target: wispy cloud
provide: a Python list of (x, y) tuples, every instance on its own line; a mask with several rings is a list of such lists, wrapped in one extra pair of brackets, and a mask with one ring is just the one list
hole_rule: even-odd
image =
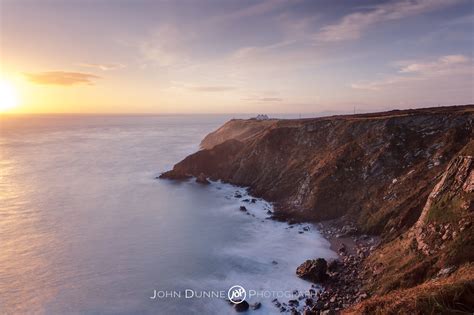
[(172, 81), (171, 84), (171, 88), (173, 88), (189, 90), (197, 92), (226, 92), (230, 91), (237, 90), (237, 86), (225, 85), (199, 85), (187, 82), (176, 81)]
[(463, 55), (444, 55), (433, 61), (401, 62), (397, 63), (402, 67), (397, 71), (397, 75), (389, 76), (380, 80), (372, 81), (363, 81), (351, 84), (352, 88), (356, 89), (375, 90), (379, 90), (385, 87), (398, 84), (415, 81), (436, 79), (447, 76), (466, 75), (470, 75), (473, 70), (473, 64), (471, 59)]
[(249, 97), (247, 98), (241, 99), (245, 101), (256, 102), (282, 102), (283, 100), (282, 98), (276, 97)]
[(173, 66), (181, 64), (187, 64), (189, 60), (188, 49), (186, 44), (194, 34), (191, 32), (184, 32), (174, 25), (167, 24), (160, 27), (152, 33), (152, 35), (145, 40), (139, 43), (139, 50), (145, 62), (156, 66), (165, 67)]
[(114, 70), (118, 69), (125, 68), (125, 65), (118, 63), (103, 64), (93, 63), (81, 63), (78, 65), (82, 67), (93, 68), (98, 69), (104, 71)]
[(49, 85), (53, 85), (70, 86), (74, 85), (81, 84), (93, 85), (93, 80), (101, 78), (98, 76), (93, 74), (87, 73), (76, 72), (54, 71), (46, 71), (48, 72), (30, 73), (24, 73), (24, 76), (31, 82), (36, 84)]
[(212, 24), (226, 22), (230, 22), (243, 19), (244, 18), (261, 15), (275, 10), (288, 5), (294, 4), (299, 1), (295, 0), (291, 1), (287, 0), (265, 0), (258, 2), (251, 2), (251, 5), (244, 7), (232, 12), (214, 17), (208, 20), (207, 22)]
[(434, 74), (434, 73), (438, 74), (458, 72), (460, 70), (467, 69), (463, 67), (461, 68), (458, 66), (462, 65), (464, 66), (468, 64), (470, 60), (469, 58), (463, 55), (447, 55), (441, 57), (435, 61), (431, 62), (423, 62), (411, 63), (403, 67), (399, 72), (404, 73), (427, 74), (427, 73)]
[(316, 34), (316, 39), (320, 41), (334, 42), (335, 41), (354, 40), (360, 38), (363, 32), (372, 26), (379, 23), (401, 19), (442, 8), (449, 5), (455, 4), (458, 0), (445, 1), (445, 0), (408, 0), (400, 2), (389, 3), (376, 6), (371, 8), (365, 12), (358, 12), (347, 15), (338, 22), (324, 27)]
[(189, 88), (192, 89), (192, 90), (200, 92), (222, 92), (234, 90), (237, 88), (230, 86), (194, 86)]
[(278, 102), (282, 101), (282, 98), (272, 97), (263, 97), (265, 98), (261, 98), (258, 100), (265, 102)]

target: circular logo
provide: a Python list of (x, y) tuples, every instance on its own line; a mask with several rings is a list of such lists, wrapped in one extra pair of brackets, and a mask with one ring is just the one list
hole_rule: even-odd
[(228, 297), (231, 302), (235, 304), (238, 304), (242, 302), (246, 299), (246, 291), (242, 286), (238, 285), (233, 285), (228, 291)]

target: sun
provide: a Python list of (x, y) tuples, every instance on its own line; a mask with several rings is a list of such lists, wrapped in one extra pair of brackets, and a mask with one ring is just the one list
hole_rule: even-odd
[(1, 80), (0, 80), (0, 112), (4, 112), (17, 106), (18, 106), (18, 98), (16, 90), (13, 85), (5, 81)]

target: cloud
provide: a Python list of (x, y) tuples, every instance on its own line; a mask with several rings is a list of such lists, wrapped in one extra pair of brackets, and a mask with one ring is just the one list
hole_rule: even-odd
[(245, 101), (258, 102), (279, 102), (283, 101), (283, 99), (278, 97), (249, 97), (247, 98), (241, 99)]
[(114, 70), (118, 69), (125, 68), (125, 65), (117, 63), (105, 64), (87, 63), (80, 63), (79, 66), (84, 67), (93, 68), (98, 69), (104, 71)]
[(189, 52), (186, 44), (190, 41), (193, 36), (193, 32), (184, 32), (172, 25), (167, 24), (160, 27), (155, 31), (152, 34), (148, 39), (141, 42), (138, 46), (140, 52), (145, 62), (156, 66), (165, 67), (174, 66), (182, 64), (187, 64), (189, 61)]
[(270, 12), (283, 7), (290, 5), (294, 5), (297, 1), (292, 2), (287, 0), (267, 0), (259, 2), (251, 2), (251, 5), (245, 7), (234, 11), (230, 13), (214, 17), (207, 21), (212, 24), (225, 22), (238, 21), (248, 17), (263, 15)]
[(334, 42), (335, 41), (354, 40), (360, 38), (362, 33), (371, 26), (383, 22), (397, 20), (427, 12), (439, 9), (446, 6), (458, 2), (458, 0), (447, 1), (443, 0), (415, 0), (417, 1), (405, 0), (407, 1), (383, 4), (373, 7), (367, 12), (358, 12), (347, 15), (341, 19), (338, 23), (333, 24), (323, 27), (316, 35), (316, 39), (320, 41)]
[(101, 78), (98, 76), (93, 74), (76, 72), (54, 71), (47, 71), (49, 72), (29, 73), (24, 73), (25, 77), (31, 82), (36, 84), (49, 85), (55, 85), (70, 86), (78, 84), (82, 84), (93, 85), (93, 80)]
[(379, 90), (385, 87), (397, 84), (425, 80), (434, 80), (439, 78), (449, 76), (470, 75), (473, 70), (473, 64), (471, 59), (463, 55), (444, 55), (433, 61), (403, 62), (399, 62), (401, 67), (397, 72), (400, 74), (391, 76), (375, 81), (364, 81), (351, 84), (351, 87), (355, 89), (374, 90)]
[(460, 69), (456, 66), (469, 64), (469, 58), (463, 55), (447, 55), (441, 57), (437, 60), (433, 62), (415, 63), (408, 64), (399, 71), (401, 73), (447, 73), (445, 72), (451, 73)]
[(388, 86), (396, 84), (408, 82), (413, 81), (420, 80), (420, 78), (413, 77), (393, 76), (381, 80), (375, 81), (363, 81), (351, 84), (351, 88), (355, 89), (364, 90), (369, 90), (376, 91)]
[(202, 92), (222, 92), (234, 90), (237, 88), (230, 86), (195, 86), (193, 87), (188, 87), (191, 89), (195, 91)]
[(265, 102), (279, 102), (283, 100), (281, 98), (271, 97), (264, 97), (266, 98), (261, 98), (258, 100)]
[(198, 92), (225, 92), (235, 90), (237, 89), (237, 87), (228, 85), (227, 86), (217, 85), (198, 85), (186, 82), (176, 81), (171, 81), (171, 88), (183, 89), (190, 90)]

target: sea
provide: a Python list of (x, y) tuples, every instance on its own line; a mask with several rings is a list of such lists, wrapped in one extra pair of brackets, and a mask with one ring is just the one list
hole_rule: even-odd
[[(160, 180), (155, 177), (198, 149), (203, 137), (231, 118), (249, 118), (242, 115), (0, 115), (0, 314), (235, 314), (234, 303), (228, 300), (230, 288), (236, 286), (245, 290), (245, 299), (252, 305), (260, 303), (258, 310), (248, 310), (252, 314), (276, 314), (281, 312), (275, 305), (275, 297), (281, 304), (298, 297), (304, 305), (303, 295), (312, 287), (310, 283), (298, 278), (295, 273), (296, 267), (307, 259), (322, 257), (329, 259), (337, 257), (328, 244), (312, 224), (290, 225), (268, 219), (273, 208), (271, 203), (248, 195), (246, 188), (217, 182), (205, 186), (192, 180), (181, 182)], [(245, 206), (248, 211), (240, 211), (240, 206)]]

